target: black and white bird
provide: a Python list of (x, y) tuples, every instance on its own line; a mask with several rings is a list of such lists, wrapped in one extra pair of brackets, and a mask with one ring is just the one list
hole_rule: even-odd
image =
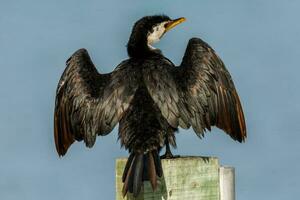
[(92, 62), (86, 49), (79, 49), (66, 62), (67, 67), (63, 73), (57, 87), (54, 118), (54, 132), (56, 148), (59, 155), (63, 156), (74, 141), (84, 141), (87, 147), (92, 147), (95, 142), (97, 135), (108, 135), (119, 122), (119, 137), (121, 145), (128, 150), (130, 155), (123, 173), (123, 195), (125, 196), (128, 191), (135, 196), (139, 194), (143, 181), (149, 180), (154, 191), (157, 186), (157, 180), (163, 173), (159, 154), (162, 148), (166, 145), (166, 152), (161, 158), (173, 158), (169, 145), (176, 147), (175, 136), (178, 127), (186, 129), (192, 127), (195, 133), (201, 138), (206, 130), (210, 131), (212, 126), (216, 126), (226, 132), (233, 139), (243, 143), (246, 137), (246, 127), (242, 107), (238, 95), (231, 77), (221, 60), (207, 43), (197, 38), (190, 38), (180, 66), (176, 66), (157, 49), (151, 46), (161, 39), (164, 34), (177, 25), (185, 21), (185, 18), (171, 19), (167, 16), (161, 15), (143, 17), (134, 24), (127, 46), (128, 59), (121, 62), (113, 72), (105, 74), (99, 73)]

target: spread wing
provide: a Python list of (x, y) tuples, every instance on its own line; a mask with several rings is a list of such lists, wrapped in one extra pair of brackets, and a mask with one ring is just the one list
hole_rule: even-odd
[(85, 49), (80, 49), (73, 54), (67, 61), (67, 67), (62, 75), (57, 88), (56, 95), (54, 118), (54, 132), (56, 148), (59, 155), (64, 155), (67, 151), (69, 147), (75, 140), (79, 141), (84, 140), (87, 147), (92, 147), (95, 141), (97, 135), (106, 135), (112, 130), (128, 107), (137, 88), (135, 73), (126, 61), (120, 64), (112, 73), (104, 74), (99, 74)]
[(204, 133), (206, 129), (211, 131), (211, 126), (216, 126), (222, 129), (234, 139), (242, 142), (246, 137), (246, 128), (244, 116), (241, 104), (233, 82), (229, 73), (221, 60), (210, 46), (200, 39), (196, 38), (192, 38), (189, 42), (180, 67), (173, 67), (165, 62), (162, 70), (153, 70), (149, 69), (144, 77), (148, 90), (152, 97), (159, 107), (163, 115), (168, 121), (170, 125), (175, 126), (179, 125), (184, 128), (192, 126), (197, 135), (201, 137)]

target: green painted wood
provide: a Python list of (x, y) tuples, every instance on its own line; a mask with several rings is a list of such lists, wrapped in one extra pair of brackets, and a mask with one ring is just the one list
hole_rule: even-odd
[[(163, 177), (159, 179), (159, 185), (156, 191), (154, 193), (149, 182), (145, 182), (140, 195), (134, 200), (206, 200), (220, 200), (219, 168), (219, 162), (217, 158), (211, 157), (182, 157), (174, 159), (166, 159), (162, 160), (162, 164), (164, 173)], [(124, 199), (122, 196), (122, 188), (123, 184), (121, 180), (124, 167), (125, 167), (126, 159), (122, 158), (116, 160), (116, 200), (132, 200), (134, 199), (130, 193)]]

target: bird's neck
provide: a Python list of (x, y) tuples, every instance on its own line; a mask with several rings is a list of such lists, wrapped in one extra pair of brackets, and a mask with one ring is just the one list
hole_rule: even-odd
[(129, 40), (128, 44), (127, 45), (127, 50), (129, 57), (134, 58), (144, 58), (152, 56), (157, 54), (161, 54), (161, 51), (158, 49), (156, 49), (148, 45), (147, 38), (145, 37), (135, 37), (132, 35)]

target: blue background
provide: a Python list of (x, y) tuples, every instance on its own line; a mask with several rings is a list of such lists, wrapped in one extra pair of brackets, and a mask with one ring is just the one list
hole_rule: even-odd
[(300, 164), (300, 124), (299, 81), (300, 31), (300, 2), (295, 0), (231, 0), (223, 1), (212, 0), (190, 1), (174, 0), (170, 1), (112, 0), (108, 1), (90, 0), (83, 1), (65, 0), (42, 1), (38, 0), (15, 1), (1, 0), (0, 7), (0, 111), (0, 200), (61, 199), (115, 199), (114, 172), (115, 158), (128, 155), (117, 142), (117, 128), (107, 137), (99, 137), (93, 149), (86, 149), (82, 142), (74, 144), (66, 156), (61, 159), (57, 156), (53, 139), (53, 111), (56, 85), (65, 66), (66, 59), (77, 49), (83, 47), (88, 49), (95, 64), (101, 72), (111, 72), (118, 63), (127, 58), (126, 45), (133, 23), (142, 16), (164, 13), (173, 18), (185, 16), (187, 21), (168, 33), (157, 46), (176, 64), (180, 64), (188, 39), (192, 37), (200, 37), (206, 41), (216, 50), (227, 66), (233, 77), (244, 107), (248, 129), (248, 138), (245, 144), (236, 143), (221, 131), (214, 128), (202, 141), (191, 131), (181, 131), (177, 136), (178, 148), (175, 152), (184, 155), (218, 156), (222, 164), (236, 166), (236, 188), (238, 200), (263, 199), (296, 199), (300, 194), (299, 172)]

